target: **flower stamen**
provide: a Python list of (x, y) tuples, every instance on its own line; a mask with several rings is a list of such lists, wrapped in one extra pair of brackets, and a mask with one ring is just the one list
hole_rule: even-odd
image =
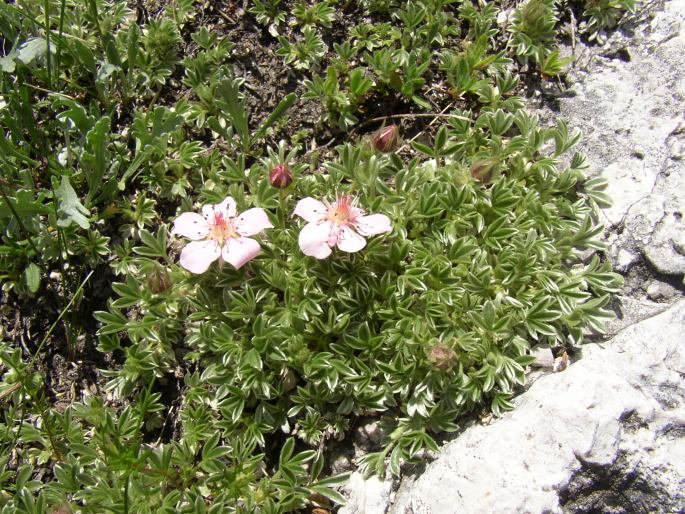
[(349, 195), (343, 195), (338, 198), (334, 204), (329, 207), (327, 219), (334, 222), (338, 226), (349, 226), (354, 224), (359, 216), (363, 214), (362, 210), (355, 207), (355, 201), (353, 197)]
[(214, 221), (209, 223), (209, 233), (208, 238), (216, 240), (221, 243), (230, 238), (240, 237), (236, 230), (234, 224), (230, 219), (226, 219), (223, 213), (214, 213)]

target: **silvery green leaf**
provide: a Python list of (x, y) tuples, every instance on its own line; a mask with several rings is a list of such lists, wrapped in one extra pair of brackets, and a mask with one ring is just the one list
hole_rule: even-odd
[(115, 65), (108, 62), (102, 62), (98, 70), (96, 78), (96, 82), (101, 82), (106, 80), (113, 74), (121, 68)]
[(12, 73), (16, 70), (15, 53), (11, 53), (4, 57), (0, 58), (0, 71), (7, 73)]
[(45, 39), (41, 37), (37, 37), (35, 38), (30, 38), (20, 45), (17, 54), (17, 59), (23, 63), (28, 65), (36, 59), (45, 55), (47, 50), (47, 43)]
[(41, 277), (41, 268), (34, 263), (30, 263), (24, 271), (25, 278), (26, 282), (28, 288), (31, 293), (36, 293), (40, 287)]
[(58, 225), (64, 227), (69, 226), (72, 222), (78, 224), (81, 228), (88, 229), (90, 225), (88, 218), (90, 212), (83, 206), (71, 184), (68, 177), (63, 176), (60, 187), (55, 190), (55, 195), (58, 202), (58, 213), (61, 218), (57, 221)]

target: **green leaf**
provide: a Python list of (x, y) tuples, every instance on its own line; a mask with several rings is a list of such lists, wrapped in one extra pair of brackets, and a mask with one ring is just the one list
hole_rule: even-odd
[(44, 56), (47, 52), (47, 41), (41, 37), (36, 37), (34, 38), (30, 38), (20, 45), (17, 52), (17, 60), (18, 60), (27, 65), (32, 63), (36, 59)]
[(309, 490), (322, 496), (323, 496), (340, 505), (344, 505), (347, 503), (347, 499), (340, 493), (334, 490), (324, 486), (320, 484), (316, 484), (308, 487)]
[(0, 70), (4, 73), (14, 73), (16, 68), (16, 64), (15, 60), (16, 54), (11, 53), (1, 58), (0, 59)]
[(67, 176), (63, 175), (60, 187), (55, 190), (55, 195), (58, 202), (58, 213), (59, 217), (57, 224), (63, 227), (67, 227), (74, 223), (85, 229), (90, 228), (90, 223), (88, 217), (90, 214), (89, 210), (81, 203)]
[(281, 450), (279, 457), (279, 467), (283, 467), (291, 458), (295, 447), (295, 441), (293, 437), (289, 437), (285, 442)]
[(36, 293), (40, 287), (41, 277), (41, 268), (34, 263), (30, 263), (24, 271), (25, 281), (28, 288), (31, 293)]
[(7, 201), (11, 202), (11, 206), (6, 203), (4, 198), (0, 195), (0, 218), (9, 218), (14, 217), (14, 211), (24, 221), (28, 218), (38, 215), (48, 214), (52, 212), (51, 208), (43, 203), (42, 200), (36, 199), (31, 191), (21, 190), (17, 190), (15, 199), (7, 198)]
[(224, 101), (217, 101), (217, 105), (223, 110), (225, 115), (232, 124), (242, 141), (243, 151), (247, 151), (250, 145), (250, 137), (248, 123), (248, 117), (244, 102), (239, 96), (238, 83), (236, 80), (224, 79), (218, 85), (217, 92)]
[(294, 104), (297, 99), (297, 95), (295, 93), (291, 93), (282, 99), (274, 110), (258, 128), (254, 135), (254, 139), (263, 138), (267, 130), (279, 119), (283, 116), (288, 109)]
[(90, 204), (100, 189), (101, 184), (107, 170), (107, 165), (109, 161), (106, 150), (107, 144), (107, 136), (110, 130), (110, 118), (106, 116), (99, 120), (86, 136), (86, 145), (83, 152), (81, 162), (89, 189), (86, 200), (86, 204)]
[(125, 329), (129, 320), (120, 311), (113, 309), (113, 312), (103, 311), (98, 311), (94, 313), (94, 317), (104, 325), (99, 329), (98, 334), (103, 335), (114, 334)]
[(136, 254), (147, 257), (158, 258), (166, 258), (167, 254), (167, 231), (163, 225), (158, 231), (156, 237), (146, 230), (140, 230), (140, 238), (144, 245), (134, 247), (133, 250)]
[(243, 360), (246, 364), (255, 369), (261, 370), (263, 366), (262, 360), (257, 349), (253, 348), (244, 355)]

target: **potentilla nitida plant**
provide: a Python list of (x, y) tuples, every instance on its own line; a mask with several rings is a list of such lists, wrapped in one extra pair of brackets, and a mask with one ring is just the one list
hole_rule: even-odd
[[(176, 255), (162, 255), (172, 286), (157, 294), (141, 295), (132, 284), (116, 285), (125, 297), (102, 316), (104, 345), (117, 347), (108, 337), (124, 333), (135, 342), (116, 383), (125, 392), (141, 386), (153, 372), (161, 376), (174, 370), (173, 355), (180, 355), (195, 372), (183, 380), (191, 393), (179, 412), (183, 433), (192, 434), (194, 448), (201, 452), (202, 434), (216, 430), (256, 458), (265, 459), (265, 469), (276, 469), (267, 449), (293, 437), (312, 451), (306, 464), (317, 477), (327, 438), (343, 438), (357, 417), (382, 415), (392, 428), (383, 436), (382, 449), (363, 458), (362, 468), (380, 473), (388, 462), (395, 473), (422, 448), (436, 448), (434, 434), (455, 429), (459, 415), (488, 406), (495, 414), (511, 408), (510, 397), (524, 381), (531, 343), (581, 342), (585, 327), (601, 328), (609, 293), (620, 288), (620, 278), (597, 259), (583, 265), (576, 249), (599, 247), (590, 199), (601, 198), (585, 178), (581, 156), (563, 168), (541, 149), (546, 137), (565, 148), (568, 129), (538, 129), (536, 119), (517, 111), (515, 127), (525, 127), (514, 148), (492, 156), (499, 169), (485, 180), (463, 179), (472, 169), (482, 168), (483, 148), (501, 148), (501, 136), (489, 134), (493, 114), (445, 128), (434, 148), (452, 148), (449, 158), (417, 157), (408, 162), (391, 153), (370, 155), (364, 145), (340, 147), (338, 158), (313, 171), (299, 165), (295, 154), (287, 155), (284, 144), (267, 159), (244, 169), (233, 162), (229, 181), (218, 175), (197, 185), (204, 216), (189, 210), (174, 219), (172, 234), (191, 241)], [(288, 188), (273, 187), (268, 172), (281, 163), (296, 171)], [(148, 246), (166, 248), (163, 230)], [(131, 317), (122, 309), (136, 305)], [(233, 266), (211, 265), (221, 259)], [(566, 266), (576, 258), (578, 267)]]

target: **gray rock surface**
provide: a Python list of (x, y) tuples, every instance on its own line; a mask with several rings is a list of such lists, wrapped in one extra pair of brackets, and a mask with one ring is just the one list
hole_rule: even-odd
[(685, 272), (685, 224), (682, 219), (685, 212), (685, 77), (685, 2), (665, 2), (662, 10), (654, 11), (652, 19), (633, 24), (629, 35), (617, 31), (603, 47), (579, 47), (576, 69), (570, 73), (571, 89), (558, 101), (559, 115), (583, 131), (584, 137), (579, 149), (587, 155), (589, 167), (609, 180), (607, 192), (615, 203), (603, 211), (604, 220), (610, 231), (610, 257), (619, 269), (626, 271), (642, 258), (659, 274), (682, 276)]
[(616, 512), (679, 512), (685, 504), (685, 356), (682, 334), (685, 328), (685, 301), (681, 301), (664, 313), (628, 328), (605, 345), (589, 345), (585, 347), (583, 359), (563, 372), (544, 376), (516, 400), (516, 409), (488, 426), (474, 425), (442, 449), (441, 454), (411, 486), (398, 495), (389, 514), (467, 513)]
[(360, 473), (356, 472), (352, 474), (343, 491), (348, 499), (348, 503), (340, 509), (339, 514), (385, 514), (392, 494), (392, 482), (382, 480), (375, 476), (365, 479)]

